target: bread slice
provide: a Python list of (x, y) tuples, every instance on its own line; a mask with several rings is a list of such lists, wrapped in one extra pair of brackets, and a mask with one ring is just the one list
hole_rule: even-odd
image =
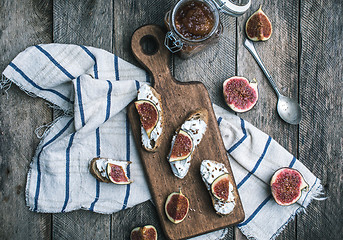
[[(206, 132), (208, 123), (208, 112), (206, 108), (202, 108), (194, 111), (190, 113), (183, 124), (177, 129), (175, 134), (172, 139), (170, 152), (167, 158), (170, 163), (173, 173), (175, 176), (181, 179), (185, 177), (188, 172), (193, 155), (201, 141)], [(188, 133), (189, 137), (192, 137), (193, 148), (190, 155), (186, 158), (181, 160), (171, 160), (171, 155), (173, 151), (174, 144), (178, 135), (181, 130)]]
[(233, 186), (231, 182), (229, 182), (229, 186), (228, 193), (229, 191), (228, 199), (227, 201), (221, 200), (216, 198), (213, 194), (211, 190), (211, 186), (215, 180), (224, 175), (228, 174), (228, 171), (223, 163), (218, 162), (213, 160), (203, 160), (200, 167), (200, 174), (203, 181), (205, 183), (206, 187), (209, 192), (212, 202), (214, 209), (218, 215), (226, 215), (230, 214), (233, 210), (236, 204), (235, 202), (235, 198)]
[(101, 158), (93, 158), (90, 163), (89, 168), (91, 174), (97, 179), (102, 182), (108, 183), (112, 182), (107, 178), (103, 177), (99, 171), (96, 165), (96, 161), (100, 159)]
[[(157, 108), (159, 116), (159, 119), (157, 124), (152, 132), (152, 133), (149, 139), (148, 136), (144, 134), (145, 130), (141, 125), (141, 133), (142, 145), (145, 150), (151, 152), (155, 152), (160, 145), (162, 138), (164, 122), (164, 118), (162, 100), (161, 95), (152, 87), (148, 85), (143, 85), (138, 91), (138, 96), (137, 100), (147, 100), (153, 102)], [(145, 93), (147, 90), (147, 92), (150, 90), (153, 97), (151, 97), (150, 93)]]

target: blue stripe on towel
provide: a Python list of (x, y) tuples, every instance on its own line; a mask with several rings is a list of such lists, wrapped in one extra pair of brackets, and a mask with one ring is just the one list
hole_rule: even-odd
[(97, 79), (98, 79), (98, 69), (97, 62), (95, 57), (85, 46), (81, 45), (79, 46), (93, 59), (95, 63), (94, 64), (94, 68), (93, 66), (94, 72), (94, 78)]
[[(247, 220), (239, 224), (238, 223), (238, 227), (243, 226), (248, 224), (266, 204), (271, 198), (272, 200), (272, 195), (269, 195), (255, 210), (247, 219)], [(296, 161), (296, 159), (293, 155), (293, 158), (289, 165), (289, 169), (290, 167), (291, 169)], [(313, 186), (317, 183), (315, 182), (311, 189), (307, 194), (312, 190)], [(308, 195), (306, 195), (304, 199), (305, 202), (305, 200), (307, 196)], [(317, 181), (317, 179), (315, 180)]]
[[(128, 116), (126, 116), (126, 143), (127, 153), (126, 151), (127, 156), (126, 157), (127, 161), (130, 161), (130, 127), (129, 123)], [(127, 206), (128, 199), (130, 194), (130, 184), (127, 184), (126, 193), (124, 201), (122, 208), (122, 210), (126, 208)], [(128, 165), (127, 168), (127, 176), (130, 180), (130, 165)]]
[(218, 125), (219, 127), (222, 120), (222, 117), (219, 117), (217, 121)]
[(293, 158), (289, 166), (289, 168), (292, 168), (294, 165), (296, 161), (296, 159), (293, 155)]
[(12, 62), (10, 62), (9, 66), (10, 66), (17, 72), (30, 84), (34, 87), (38, 89), (43, 91), (47, 91), (52, 93), (56, 95), (62, 99), (68, 102), (73, 103), (75, 103), (74, 102), (70, 100), (70, 99), (59, 92), (53, 89), (49, 89), (43, 88), (42, 87), (38, 85), (34, 82), (20, 69)]
[(52, 56), (52, 55), (40, 46), (38, 45), (34, 46), (40, 51), (46, 56), (47, 56), (49, 60), (63, 72), (68, 78), (72, 79), (76, 78), (75, 77), (59, 64)]
[[(100, 183), (98, 179), (96, 179), (96, 196), (89, 209), (90, 211), (94, 211), (94, 207), (96, 203), (99, 199), (100, 191)], [(99, 157), (100, 157), (100, 132), (98, 127), (96, 130), (96, 156)]]
[(96, 130), (96, 156), (99, 157), (100, 157), (100, 135), (99, 126)]
[(267, 142), (263, 151), (263, 152), (258, 160), (255, 165), (253, 169), (242, 179), (240, 183), (237, 184), (237, 188), (239, 189), (250, 177), (258, 168), (264, 157), (269, 146), (271, 141), (271, 137), (269, 135)]
[(37, 159), (37, 180), (35, 196), (34, 201), (34, 207), (33, 211), (37, 211), (38, 205), (38, 201), (40, 190), (41, 177), (40, 162), (40, 156), (44, 148), (53, 142), (67, 130), (73, 121), (73, 119), (71, 119), (66, 125), (66, 126), (61, 129), (57, 134), (46, 143), (44, 144), (38, 154)]
[(83, 107), (82, 103), (81, 88), (80, 81), (80, 77), (78, 77), (77, 80), (77, 89), (78, 105), (79, 107), (81, 120), (82, 126), (85, 126), (85, 120)]
[(74, 134), (71, 134), (70, 138), (66, 151), (66, 181), (65, 186), (66, 184), (65, 193), (65, 201), (63, 206), (61, 212), (64, 212), (67, 206), (67, 204), (69, 200), (69, 196), (70, 178), (70, 151), (74, 138), (76, 132), (72, 133)]
[(114, 57), (114, 63), (115, 77), (118, 82), (120, 78), (119, 77), (119, 71), (118, 62), (118, 58), (115, 54)]
[(245, 127), (245, 123), (243, 119), (241, 118), (240, 117), (241, 122), (241, 126), (243, 133), (243, 137), (235, 144), (229, 149), (228, 148), (228, 153), (230, 153), (236, 149), (247, 137), (247, 133)]
[(272, 197), (272, 195), (269, 195), (256, 209), (245, 221), (237, 225), (239, 227), (247, 225), (259, 212), (267, 203)]
[(107, 121), (108, 120), (110, 115), (111, 101), (112, 85), (112, 83), (108, 80), (107, 80), (109, 87), (107, 95), (107, 103), (106, 114), (105, 121)]

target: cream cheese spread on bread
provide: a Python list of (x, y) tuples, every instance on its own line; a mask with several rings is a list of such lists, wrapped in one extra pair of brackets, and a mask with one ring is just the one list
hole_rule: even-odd
[[(220, 176), (228, 172), (224, 164), (215, 161), (209, 160), (205, 160), (201, 162), (200, 172), (201, 176), (207, 188), (210, 192), (211, 194), (211, 184)], [(213, 201), (213, 205), (217, 213), (222, 215), (226, 215), (230, 213), (231, 213), (235, 206), (235, 201), (233, 185), (232, 185), (230, 181), (229, 186), (229, 194), (228, 199), (227, 201), (223, 201), (218, 199), (211, 195), (212, 201)]]
[[(143, 146), (148, 149), (153, 149), (155, 146), (155, 144), (160, 136), (162, 135), (162, 123), (160, 117), (157, 123), (157, 124), (151, 133), (150, 138), (148, 136), (144, 128), (141, 125), (141, 130), (142, 142)], [(146, 84), (144, 84), (138, 91), (138, 95), (137, 100), (146, 100), (150, 101), (155, 104), (156, 107), (158, 112), (161, 113), (162, 109), (159, 100), (153, 93), (150, 86)]]
[[(196, 146), (200, 143), (202, 138), (206, 131), (207, 125), (205, 121), (204, 121), (200, 118), (196, 119), (192, 118), (188, 120), (187, 120), (182, 124), (181, 129), (182, 130), (188, 133), (191, 137), (193, 141), (193, 148), (192, 152), (193, 152)], [(192, 154), (190, 154), (190, 156), (183, 160), (171, 162), (170, 164), (173, 172), (175, 176), (181, 179), (185, 177), (188, 172), (190, 165)], [(177, 132), (173, 137), (172, 140), (170, 154), (169, 152), (168, 159), (169, 159), (177, 136)]]

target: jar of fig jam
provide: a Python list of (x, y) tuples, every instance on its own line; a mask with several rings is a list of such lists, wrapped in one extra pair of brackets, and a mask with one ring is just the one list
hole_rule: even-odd
[(234, 4), (233, 10), (231, 5), (227, 5), (228, 0), (181, 0), (176, 3), (172, 9), (166, 13), (164, 21), (168, 29), (165, 39), (165, 46), (173, 53), (178, 52), (181, 58), (188, 58), (214, 43), (216, 43), (223, 31), (223, 27), (220, 21), (219, 11), (222, 11), (233, 16), (238, 16), (244, 13), (250, 6), (250, 0), (246, 0), (246, 4), (240, 6)]

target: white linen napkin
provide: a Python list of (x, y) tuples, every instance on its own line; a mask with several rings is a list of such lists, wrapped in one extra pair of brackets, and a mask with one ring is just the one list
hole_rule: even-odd
[[(26, 190), (26, 202), (31, 211), (53, 213), (66, 212), (78, 209), (86, 209), (96, 212), (109, 214), (135, 205), (151, 198), (126, 114), (126, 106), (135, 98), (139, 87), (150, 79), (146, 72), (103, 50), (84, 46), (57, 44), (44, 44), (30, 47), (18, 55), (3, 72), (2, 87), (9, 80), (26, 92), (45, 99), (62, 109), (66, 114), (58, 119), (44, 135), (36, 151), (28, 172)], [(248, 238), (265, 239), (275, 238), (291, 219), (321, 193), (322, 187), (319, 180), (301, 163), (291, 154), (267, 135), (244, 120), (214, 104), (215, 112), (243, 205), (246, 216), (244, 221), (237, 226)], [(277, 205), (270, 194), (269, 182), (272, 174), (281, 167), (292, 167), (300, 171), (311, 188), (296, 204), (286, 207)], [(96, 156), (132, 161), (127, 170), (129, 178), (134, 180), (133, 184), (122, 186), (98, 182), (89, 172), (89, 161)], [(203, 239), (218, 239), (228, 230), (221, 230), (204, 236)]]

